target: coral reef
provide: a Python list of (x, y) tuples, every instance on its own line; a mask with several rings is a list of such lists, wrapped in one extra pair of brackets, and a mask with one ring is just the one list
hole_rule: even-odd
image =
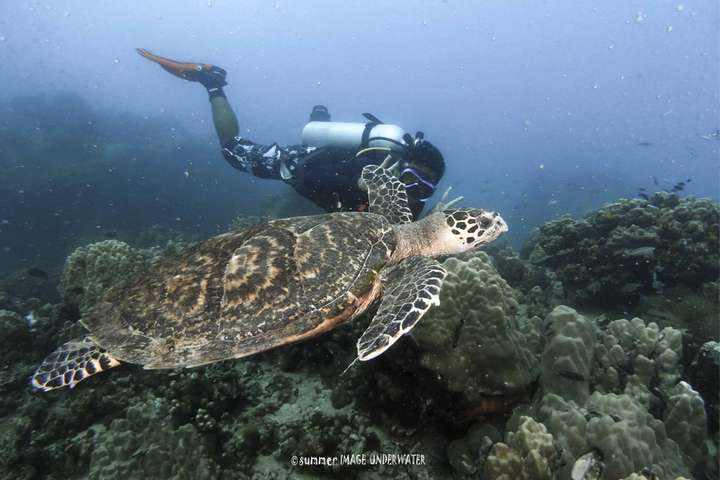
[(447, 446), (447, 453), (448, 461), (456, 472), (466, 475), (474, 475), (482, 469), (493, 446), (503, 439), (500, 433), (494, 426), (480, 422), (476, 422), (468, 431), (464, 437), (454, 440)]
[(248, 227), (268, 222), (268, 221), (272, 220), (272, 217), (264, 215), (260, 216), (248, 215), (238, 215), (232, 219), (229, 225), (229, 230), (234, 230)]
[(3, 366), (17, 362), (21, 358), (25, 357), (32, 348), (32, 336), (28, 320), (21, 317), (21, 315), (13, 311), (5, 310), (0, 310), (0, 344), (0, 361)]
[(569, 307), (559, 306), (550, 313), (547, 319), (550, 334), (542, 356), (542, 362), (541, 385), (546, 392), (561, 394), (579, 404), (585, 403), (589, 394), (589, 380), (592, 369), (595, 343), (595, 327), (587, 320)]
[(708, 416), (708, 431), (715, 434), (718, 432), (718, 423), (720, 415), (720, 342), (714, 341), (704, 343), (693, 362), (690, 369), (690, 380), (692, 384), (696, 386), (705, 402)]
[(431, 310), (412, 332), (422, 352), (421, 364), (438, 376), (450, 391), (461, 392), (467, 403), (477, 402), (487, 396), (509, 394), (522, 390), (537, 377), (537, 361), (531, 347), (532, 340), (528, 338), (538, 334), (529, 323), (523, 324), (517, 317), (518, 304), (509, 285), (498, 275), (487, 254), (480, 252), (465, 260), (450, 258), (443, 263), (448, 272), (440, 297), (440, 307)]
[(678, 475), (688, 475), (680, 450), (676, 442), (668, 438), (662, 422), (649, 414), (645, 408), (628, 395), (604, 394), (595, 391), (582, 407), (555, 394), (547, 394), (540, 401), (537, 415), (552, 434), (561, 450), (563, 468), (558, 471), (558, 479), (569, 479), (571, 470), (577, 460), (593, 449), (598, 451), (603, 466), (601, 479), (606, 480), (622, 478), (646, 468), (651, 469), (660, 479), (671, 479)]
[[(703, 313), (676, 324), (661, 318), (673, 305), (649, 302), (656, 317), (586, 316), (566, 306), (553, 307), (564, 294), (564, 267), (542, 259), (544, 254), (557, 255), (556, 247), (534, 243), (530, 262), (505, 249), (445, 260), (448, 272), (439, 307), (430, 311), (410, 334), (374, 362), (361, 362), (339, 376), (355, 355), (354, 344), (368, 322), (366, 317), (307, 342), (237, 361), (228, 361), (194, 369), (150, 372), (128, 364), (92, 378), (71, 391), (31, 394), (26, 381), (36, 364), (60, 341), (76, 335), (77, 306), (89, 307), (112, 284), (176, 248), (140, 250), (113, 240), (82, 247), (69, 257), (62, 280), (65, 304), (48, 306), (47, 299), (0, 292), (0, 466), (0, 478), (268, 478), (397, 478), (571, 479), (579, 471), (583, 480), (717, 478), (717, 440), (712, 418), (717, 415), (718, 347), (712, 341), (687, 353), (688, 341), (714, 337)], [(703, 210), (704, 201), (680, 200), (674, 205), (633, 201), (634, 226), (622, 222), (623, 208), (578, 222), (609, 229), (591, 245), (580, 238), (562, 248), (605, 248), (602, 239), (620, 249), (642, 249), (627, 238), (653, 242), (654, 250), (636, 250), (635, 255), (664, 261), (666, 230), (651, 232), (663, 216), (689, 202)], [(426, 453), (427, 466), (395, 465), (291, 466), (291, 455), (323, 457), (377, 453)], [(678, 286), (662, 289), (667, 302), (676, 291), (687, 303), (675, 302), (678, 309), (713, 306), (718, 282), (707, 281), (694, 285), (667, 266)], [(571, 298), (581, 299), (579, 284), (570, 284)], [(690, 234), (697, 231), (681, 221), (679, 229)], [(600, 283), (611, 280), (611, 271), (599, 274)], [(704, 260), (694, 260), (687, 265), (701, 270)], [(673, 253), (699, 254), (695, 246)], [(641, 212), (648, 209), (658, 214), (650, 218)], [(696, 360), (689, 370), (688, 354)]]
[(599, 333), (600, 341), (595, 353), (596, 363), (593, 375), (596, 389), (602, 392), (627, 393), (635, 397), (648, 407), (662, 400), (659, 396), (665, 395), (680, 379), (682, 371), (679, 362), (682, 356), (682, 332), (671, 327), (667, 327), (661, 330), (658, 325), (652, 322), (646, 325), (641, 318), (633, 318), (632, 320), (620, 319), (612, 321)]
[(690, 459), (688, 463), (692, 466), (705, 461), (708, 452), (706, 447), (707, 433), (707, 421), (704, 402), (701, 396), (687, 383), (682, 381), (670, 390), (667, 399), (667, 405), (664, 412), (663, 419), (668, 436), (677, 442), (681, 449)]
[(711, 470), (706, 443), (706, 417), (703, 399), (682, 379), (682, 333), (670, 327), (662, 329), (639, 318), (595, 322), (566, 306), (558, 306), (546, 317), (546, 339), (542, 353), (540, 388), (527, 404), (519, 406), (505, 425), (505, 442), (499, 442), (488, 434), (487, 425), (474, 425), (466, 435), (451, 444), (448, 454), (456, 471), (463, 474), (472, 474), (482, 469), (486, 479), (543, 478), (566, 480), (574, 478), (611, 480), (643, 475), (664, 480), (690, 476), (690, 472)]
[(82, 312), (101, 299), (107, 289), (114, 284), (139, 271), (147, 265), (147, 258), (127, 244), (116, 240), (107, 240), (78, 248), (67, 258), (60, 282), (59, 288), (65, 302), (78, 304)]
[(718, 233), (720, 221), (720, 206), (707, 199), (680, 199), (675, 194), (657, 193), (647, 200), (622, 200), (606, 206), (586, 217), (578, 220), (566, 217), (544, 224), (523, 249), (523, 257), (538, 265), (546, 266), (555, 271), (574, 301), (610, 307), (635, 302), (641, 294), (654, 293), (668, 287), (682, 285), (698, 289), (704, 282), (717, 281), (720, 269), (720, 257), (718, 253)]
[(553, 440), (553, 436), (549, 433), (544, 425), (529, 417), (523, 416), (519, 420), (518, 430), (507, 432), (505, 443), (499, 442), (493, 445), (484, 467), (484, 478), (489, 478), (497, 480), (553, 480), (557, 453)]
[(112, 421), (107, 429), (101, 429), (95, 435), (96, 446), (92, 452), (88, 479), (119, 478), (151, 478), (198, 479), (216, 478), (216, 467), (210, 460), (202, 437), (191, 423), (175, 428), (165, 420), (170, 412), (167, 400), (152, 397), (140, 401), (128, 408), (125, 418), (118, 418)]
[(562, 283), (551, 269), (541, 265), (534, 264), (526, 259), (521, 258), (516, 251), (509, 247), (499, 247), (492, 244), (486, 251), (492, 258), (497, 271), (513, 288), (517, 299), (521, 306), (521, 312), (528, 318), (535, 316), (545, 317), (551, 311), (553, 306), (563, 301), (565, 295)]

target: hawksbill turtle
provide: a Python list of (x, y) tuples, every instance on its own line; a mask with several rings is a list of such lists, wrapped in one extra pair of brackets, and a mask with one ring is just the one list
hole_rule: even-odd
[(110, 288), (103, 300), (87, 311), (79, 321), (89, 332), (86, 337), (67, 342), (47, 357), (32, 376), (31, 383), (36, 389), (47, 391), (76, 384), (89, 376), (125, 363), (139, 364), (148, 370), (198, 366), (229, 359), (239, 358), (316, 336), (354, 318), (379, 301), (378, 311), (356, 344), (359, 361), (376, 358), (412, 328), (433, 304), (439, 304), (439, 293), (446, 271), (434, 257), (460, 253), (490, 243), (508, 229), (499, 214), (481, 209), (458, 209), (439, 211), (413, 223), (404, 185), (380, 165), (367, 165), (360, 176), (369, 197), (369, 212), (340, 212), (276, 220), (214, 236), (177, 255), (160, 260), (145, 271)]

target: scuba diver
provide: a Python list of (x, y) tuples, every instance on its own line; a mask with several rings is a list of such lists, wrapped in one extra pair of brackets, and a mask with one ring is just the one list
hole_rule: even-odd
[(343, 211), (363, 211), (368, 209), (368, 196), (358, 181), (363, 167), (369, 164), (381, 164), (385, 167), (394, 164), (391, 168), (406, 186), (410, 208), (417, 219), (444, 173), (445, 166), (442, 154), (419, 132), (413, 137), (394, 125), (385, 124), (372, 115), (366, 113), (367, 123), (332, 122), (328, 108), (317, 104), (311, 112), (309, 122), (303, 130), (303, 144), (295, 146), (261, 145), (239, 136), (238, 122), (222, 88), (227, 85), (225, 69), (211, 64), (179, 62), (155, 55), (144, 49), (136, 49), (141, 56), (158, 64), (169, 73), (186, 80), (200, 83), (206, 88), (211, 105), (214, 124), (222, 149), (223, 156), (232, 167), (262, 178), (282, 180), (292, 186), (297, 192), (328, 212)]

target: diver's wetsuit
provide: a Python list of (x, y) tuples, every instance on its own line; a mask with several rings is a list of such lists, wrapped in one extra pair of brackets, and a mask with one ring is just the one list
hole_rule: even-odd
[[(274, 144), (270, 146), (260, 145), (240, 137), (235, 137), (234, 141), (223, 147), (223, 155), (230, 165), (239, 170), (251, 173), (257, 177), (282, 180), (289, 184), (301, 195), (311, 200), (320, 207), (329, 212), (340, 211), (366, 211), (368, 206), (368, 195), (357, 186), (363, 166), (380, 163), (383, 159), (371, 154), (356, 158), (354, 151), (335, 147), (291, 146), (284, 147)], [(287, 169), (286, 174), (282, 173), (283, 166)]]

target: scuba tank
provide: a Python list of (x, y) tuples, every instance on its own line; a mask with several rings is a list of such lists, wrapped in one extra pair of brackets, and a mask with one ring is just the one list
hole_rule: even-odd
[(398, 126), (383, 123), (371, 114), (363, 113), (370, 122), (366, 123), (334, 122), (328, 121), (311, 121), (303, 128), (302, 139), (304, 145), (320, 147), (331, 146), (354, 150), (365, 148), (391, 150), (397, 152), (404, 152), (409, 146), (406, 132)]

